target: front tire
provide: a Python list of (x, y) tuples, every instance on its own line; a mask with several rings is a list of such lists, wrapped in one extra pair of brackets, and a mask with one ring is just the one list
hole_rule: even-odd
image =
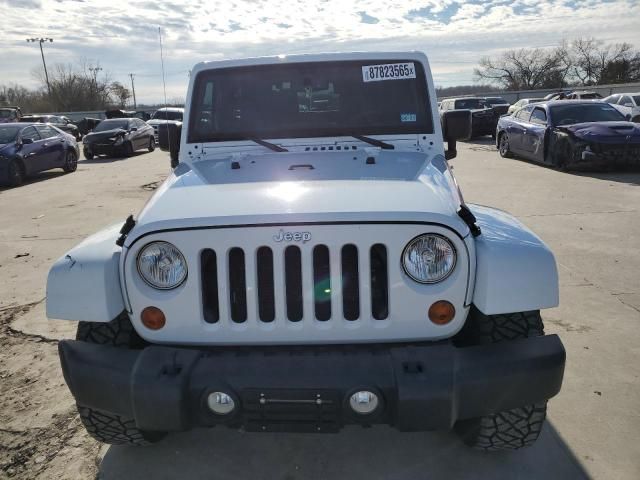
[(89, 150), (86, 148), (83, 149), (83, 154), (86, 160), (91, 160), (94, 158), (94, 154)]
[(63, 166), (63, 171), (66, 173), (71, 173), (77, 170), (77, 164), (78, 160), (75, 151), (69, 150), (65, 156), (65, 162)]
[[(458, 421), (454, 428), (465, 444), (474, 448), (486, 451), (513, 450), (533, 445), (539, 436), (546, 417), (547, 401), (541, 402), (466, 420)], [(494, 343), (544, 335), (544, 326), (539, 311), (533, 311), (494, 315), (484, 315), (473, 306), (464, 328), (456, 337), (456, 344), (463, 347), (467, 346)]]
[(124, 146), (124, 153), (125, 157), (129, 157), (133, 156), (134, 152), (133, 146), (131, 142), (126, 142)]
[(7, 183), (9, 187), (16, 187), (20, 186), (24, 183), (26, 176), (23, 164), (19, 160), (11, 160), (7, 168)]
[(498, 143), (499, 147), (498, 146), (499, 153), (502, 158), (512, 158), (512, 153), (510, 149), (509, 141), (507, 133), (503, 133), (500, 134)]
[(155, 149), (155, 140), (153, 136), (151, 136), (149, 140), (148, 150), (149, 152), (153, 152)]
[[(114, 414), (97, 410), (81, 405), (77, 405), (79, 416), (88, 433), (95, 439), (103, 443), (118, 445), (145, 446), (161, 440), (166, 434), (165, 432), (145, 431), (136, 427), (135, 420)], [(126, 349), (141, 349), (147, 344), (137, 333), (133, 327), (127, 315), (124, 312), (114, 320), (105, 323), (79, 322), (76, 336), (76, 340), (101, 345), (106, 345)]]

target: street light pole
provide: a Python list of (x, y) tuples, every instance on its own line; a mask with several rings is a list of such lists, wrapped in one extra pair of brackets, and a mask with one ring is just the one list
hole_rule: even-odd
[(132, 90), (133, 96), (134, 106), (134, 110), (137, 110), (137, 106), (134, 81), (135, 74), (131, 73), (129, 75), (131, 79)]
[(51, 91), (49, 79), (45, 60), (43, 50), (42, 44), (47, 41), (53, 42), (53, 38), (46, 37), (44, 38), (31, 38), (27, 39), (27, 42), (39, 42), (43, 64), (44, 68), (48, 91), (49, 97), (51, 101)]

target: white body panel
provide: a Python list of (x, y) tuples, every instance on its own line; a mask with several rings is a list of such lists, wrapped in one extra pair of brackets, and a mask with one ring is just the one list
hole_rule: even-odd
[(558, 276), (554, 256), (547, 246), (532, 232), (512, 216), (505, 212), (487, 207), (472, 205), (471, 209), (475, 215), (483, 233), (475, 239), (477, 263), (473, 302), (480, 311), (487, 315), (535, 310), (557, 306), (559, 301)]
[[(483, 234), (475, 238), (457, 213), (463, 201), (445, 159), (434, 85), (426, 57), (419, 52), (310, 55), (202, 63), (193, 68), (187, 98), (191, 99), (194, 80), (202, 70), (250, 65), (337, 60), (410, 60), (424, 64), (434, 131), (410, 135), (379, 135), (375, 138), (395, 145), (395, 150), (383, 150), (351, 137), (277, 139), (273, 142), (286, 147), (288, 151), (276, 153), (252, 141), (236, 141), (186, 144), (188, 121), (182, 131), (179, 165), (143, 208), (122, 249), (115, 245), (119, 227), (113, 227), (90, 237), (53, 265), (47, 285), (47, 315), (52, 318), (102, 322), (112, 320), (126, 308), (137, 331), (150, 342), (193, 345), (348, 343), (435, 340), (451, 337), (462, 327), (472, 301), (484, 314), (505, 313), (551, 307), (558, 303), (557, 273), (553, 256), (542, 241), (507, 213), (482, 207), (473, 207)], [(405, 276), (399, 260), (405, 245), (417, 235), (433, 231), (452, 240), (459, 257), (453, 273), (439, 284), (421, 285)], [(143, 282), (136, 268), (137, 252), (153, 239), (171, 242), (183, 252), (190, 270), (186, 282), (172, 290), (155, 290)], [(286, 318), (283, 253), (286, 244), (274, 243), (274, 236), (281, 230), (303, 231), (311, 238), (297, 244), (302, 254), (303, 319), (294, 323)], [(357, 246), (359, 263), (360, 315), (357, 320), (346, 320), (342, 308), (340, 248), (348, 244)], [(319, 322), (314, 314), (312, 252), (318, 244), (330, 249), (331, 319)], [(372, 316), (369, 250), (373, 244), (386, 245), (388, 276), (388, 318), (376, 321)], [(264, 245), (272, 249), (275, 321), (263, 322), (257, 314), (256, 250)], [(228, 253), (231, 248), (241, 248), (245, 256), (247, 318), (242, 324), (230, 320)], [(215, 250), (218, 260), (217, 272), (220, 320), (213, 324), (204, 320), (200, 257), (203, 249)], [(427, 320), (428, 307), (437, 300), (449, 300), (457, 310), (453, 321), (441, 327)], [(148, 331), (140, 322), (140, 311), (151, 304), (164, 310), (168, 324), (159, 331)], [(186, 102), (185, 119), (189, 118), (190, 101)]]
[(48, 318), (71, 320), (101, 322), (107, 322), (113, 319), (125, 309), (119, 279), (119, 267), (121, 248), (115, 244), (121, 225), (114, 225), (89, 237), (54, 263), (48, 275), (46, 294), (46, 310)]
[[(300, 227), (263, 226), (232, 228), (217, 228), (167, 232), (149, 235), (135, 242), (124, 259), (126, 289), (132, 312), (131, 318), (138, 333), (144, 338), (155, 343), (198, 344), (220, 345), (227, 344), (299, 344), (385, 342), (448, 338), (463, 326), (467, 311), (465, 300), (472, 267), (464, 240), (449, 229), (432, 225), (363, 224), (331, 225), (310, 225)], [(413, 237), (430, 231), (450, 238), (459, 254), (454, 272), (440, 284), (419, 285), (404, 274), (400, 260), (403, 248)], [(141, 280), (136, 267), (136, 258), (140, 249), (153, 240), (169, 241), (183, 252), (189, 267), (188, 279), (181, 286), (168, 292), (155, 290)], [(301, 321), (293, 322), (286, 318), (284, 282), (280, 276), (284, 272), (283, 251), (289, 244), (301, 248), (302, 260), (304, 315)], [(369, 248), (379, 242), (387, 247), (389, 317), (378, 321), (372, 317), (369, 290)], [(276, 315), (273, 322), (260, 322), (257, 313), (257, 288), (255, 278), (256, 250), (262, 246), (271, 247), (274, 257)], [(342, 314), (340, 250), (346, 244), (357, 245), (359, 261), (360, 315), (359, 320), (346, 320)], [(331, 295), (332, 317), (325, 321), (316, 320), (314, 313), (313, 294), (312, 250), (317, 244), (329, 247), (331, 267)], [(233, 247), (240, 247), (245, 253), (247, 280), (247, 320), (242, 323), (232, 322), (229, 312), (228, 269), (227, 253)], [(213, 324), (204, 321), (199, 254), (205, 248), (215, 249), (218, 260), (218, 293), (220, 308), (220, 320)], [(453, 321), (442, 327), (429, 322), (427, 314), (430, 305), (437, 300), (447, 300), (454, 304), (457, 313)], [(139, 321), (141, 310), (150, 305), (160, 308), (166, 315), (167, 325), (157, 332), (146, 329)], [(310, 233), (312, 239), (305, 243), (275, 243), (273, 237), (281, 230), (303, 230)]]

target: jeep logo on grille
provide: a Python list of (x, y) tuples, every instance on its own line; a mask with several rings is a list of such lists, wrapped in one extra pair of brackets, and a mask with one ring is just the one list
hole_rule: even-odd
[(312, 237), (310, 232), (286, 232), (281, 229), (278, 234), (273, 236), (274, 241), (279, 242), (300, 242), (305, 243), (311, 240)]

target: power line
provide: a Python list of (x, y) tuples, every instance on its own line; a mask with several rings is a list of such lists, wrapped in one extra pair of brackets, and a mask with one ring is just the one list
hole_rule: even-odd
[(44, 68), (46, 81), (48, 90), (49, 99), (51, 100), (51, 89), (47, 69), (45, 60), (43, 50), (42, 44), (48, 41), (51, 43), (53, 42), (53, 39), (48, 37), (44, 37), (42, 38), (29, 38), (25, 40), (28, 42), (33, 42), (31, 43), (39, 42), (40, 49)]

